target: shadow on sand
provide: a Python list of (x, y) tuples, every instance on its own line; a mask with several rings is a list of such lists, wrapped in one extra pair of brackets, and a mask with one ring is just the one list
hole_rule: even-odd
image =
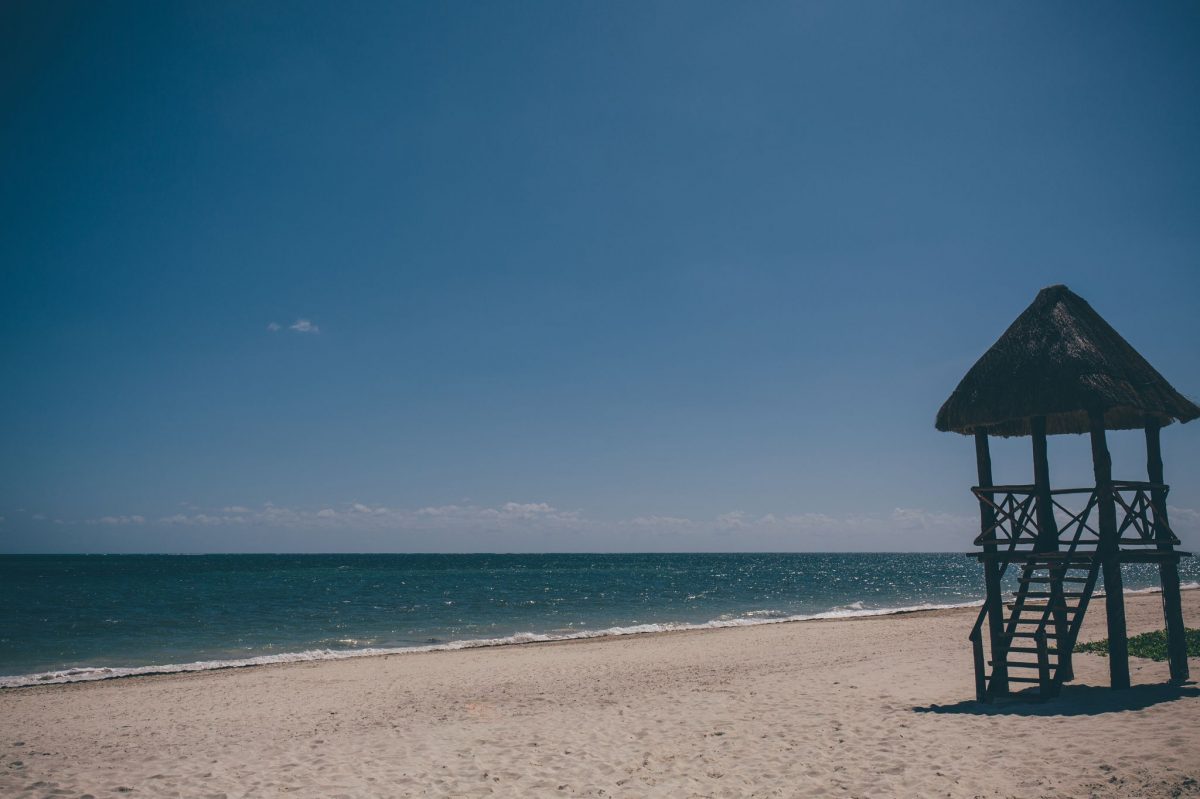
[(1107, 687), (1082, 685), (1063, 687), (1059, 696), (1047, 701), (1040, 701), (1035, 689), (1017, 694), (993, 704), (986, 704), (971, 699), (950, 705), (933, 705), (914, 707), (914, 712), (927, 713), (988, 715), (1067, 716), (1092, 715), (1142, 709), (1161, 703), (1200, 696), (1200, 689), (1193, 684), (1163, 684), (1138, 685), (1125, 690), (1114, 691)]

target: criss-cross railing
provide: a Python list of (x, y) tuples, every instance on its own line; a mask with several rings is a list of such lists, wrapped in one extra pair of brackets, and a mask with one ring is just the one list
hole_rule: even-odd
[(1141, 482), (1122, 482), (1114, 484), (1113, 496), (1119, 513), (1124, 512), (1118, 527), (1118, 540), (1120, 544), (1148, 545), (1158, 545), (1167, 544), (1175, 547), (1181, 543), (1169, 526), (1166, 520), (1158, 517), (1154, 510), (1153, 495), (1160, 492), (1163, 503), (1170, 488), (1166, 485)]
[[(988, 486), (971, 488), (982, 506), (991, 509), (994, 522), (973, 541), (978, 546), (994, 545), (1013, 552), (1033, 547), (1039, 538), (1036, 489), (1031, 485)], [(1120, 518), (1117, 528), (1119, 545), (1141, 546), (1180, 543), (1165, 520), (1156, 517), (1152, 499), (1155, 492), (1167, 493), (1169, 486), (1143, 482), (1122, 481), (1113, 483), (1112, 495)], [(1099, 501), (1099, 492), (1094, 488), (1070, 488), (1050, 490), (1059, 543), (1074, 548), (1080, 545), (1096, 545), (1099, 541), (1099, 530), (1091, 523), (1092, 513)], [(1083, 498), (1082, 508), (1070, 498)]]

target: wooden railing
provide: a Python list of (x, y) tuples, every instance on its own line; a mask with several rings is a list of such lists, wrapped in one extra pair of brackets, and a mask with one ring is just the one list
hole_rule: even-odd
[[(994, 545), (1014, 550), (1032, 548), (1038, 540), (1040, 531), (1037, 518), (1037, 496), (1033, 485), (986, 486), (971, 489), (981, 504), (992, 511), (994, 523), (973, 541), (977, 546)], [(1145, 482), (1115, 481), (1112, 485), (1112, 494), (1120, 519), (1117, 529), (1119, 545), (1145, 546), (1174, 545), (1181, 543), (1165, 520), (1154, 513), (1154, 495), (1161, 492), (1164, 502), (1169, 486)], [(1050, 496), (1058, 528), (1058, 544), (1074, 547), (1099, 543), (1099, 530), (1089, 522), (1099, 501), (1099, 494), (1095, 488), (1051, 489)], [(1071, 498), (1083, 498), (1082, 506), (1071, 502)]]

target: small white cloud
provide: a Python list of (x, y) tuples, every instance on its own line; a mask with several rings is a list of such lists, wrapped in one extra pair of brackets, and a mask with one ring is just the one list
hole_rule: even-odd
[(503, 505), (501, 511), (506, 514), (515, 515), (521, 517), (531, 517), (536, 515), (550, 513), (554, 512), (554, 508), (547, 503), (526, 503), (508, 502)]
[(267, 330), (273, 333), (277, 332), (281, 329), (281, 325), (273, 321), (267, 325)]
[(301, 333), (311, 333), (315, 334), (320, 332), (319, 327), (308, 319), (301, 318), (288, 327), (290, 330)]
[(441, 506), (431, 506), (420, 508), (415, 513), (420, 516), (432, 516), (436, 517), (457, 515), (464, 509), (457, 505), (445, 505)]
[(1178, 537), (1193, 538), (1200, 535), (1200, 510), (1174, 506), (1168, 506), (1168, 516), (1171, 527)]
[(941, 512), (933, 512), (922, 509), (906, 508), (894, 508), (890, 520), (899, 528), (909, 530), (929, 530), (937, 528), (948, 529), (960, 529), (969, 530), (974, 521), (972, 517), (967, 517)]
[(121, 515), (117, 516), (106, 516), (102, 517), (97, 520), (89, 520), (89, 523), (95, 524), (96, 523), (113, 526), (117, 525), (144, 524), (145, 520), (144, 516), (138, 515)]
[(1168, 518), (1177, 523), (1182, 522), (1189, 525), (1200, 525), (1200, 511), (1194, 509), (1175, 506), (1168, 506)]
[(320, 518), (334, 518), (337, 512), (330, 508), (326, 508), (319, 511), (316, 515)]
[(808, 530), (816, 528), (828, 528), (838, 525), (838, 520), (832, 516), (820, 513), (800, 513), (786, 516), (784, 521), (793, 527), (803, 530)]
[(727, 531), (732, 530), (741, 530), (750, 527), (752, 522), (748, 514), (742, 511), (734, 511), (717, 516), (715, 523), (718, 529)]
[(686, 518), (660, 515), (650, 515), (648, 516), (638, 516), (630, 520), (629, 524), (636, 527), (673, 527), (677, 528), (694, 524), (691, 520)]
[(222, 508), (223, 512), (228, 513), (242, 514), (251, 513), (252, 511), (248, 508), (241, 506), (233, 505), (235, 506), (229, 506)]

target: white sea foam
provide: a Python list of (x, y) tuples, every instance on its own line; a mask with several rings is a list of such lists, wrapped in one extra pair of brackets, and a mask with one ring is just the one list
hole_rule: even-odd
[(723, 617), (702, 623), (653, 623), (611, 628), (554, 633), (521, 632), (510, 636), (486, 639), (467, 639), (435, 644), (386, 648), (372, 647), (340, 650), (318, 649), (245, 658), (202, 661), (188, 663), (129, 667), (82, 667), (25, 675), (0, 676), (0, 689), (108, 679), (133, 676), (203, 671), (272, 664), (346, 659), (370, 656), (411, 654), (428, 652), (633, 635), (666, 632), (752, 626), (790, 622), (890, 615), (910, 612), (980, 606), (980, 601), (964, 603), (946, 604), (927, 603), (893, 608), (862, 609), (860, 603), (815, 614), (789, 615), (769, 615), (776, 611), (752, 611), (745, 617)]
[[(201, 661), (188, 663), (129, 667), (82, 667), (25, 675), (0, 676), (0, 689), (99, 680), (133, 676), (192, 672), (273, 664), (347, 659), (370, 656), (414, 654), (428, 652), (645, 634), (678, 631), (741, 627), (815, 620), (885, 616), (912, 612), (982, 606), (982, 601), (944, 604), (925, 603), (901, 607), (865, 609), (861, 601), (816, 614), (770, 616), (771, 611), (752, 611), (743, 617), (723, 617), (702, 623), (655, 623), (558, 633), (523, 632), (499, 638), (458, 640), (444, 643), (403, 647), (381, 648), (372, 647), (342, 650), (320, 649), (236, 659)], [(1126, 590), (1130, 594), (1156, 593), (1160, 588)], [(1200, 589), (1200, 583), (1188, 583), (1180, 586), (1184, 589)]]

